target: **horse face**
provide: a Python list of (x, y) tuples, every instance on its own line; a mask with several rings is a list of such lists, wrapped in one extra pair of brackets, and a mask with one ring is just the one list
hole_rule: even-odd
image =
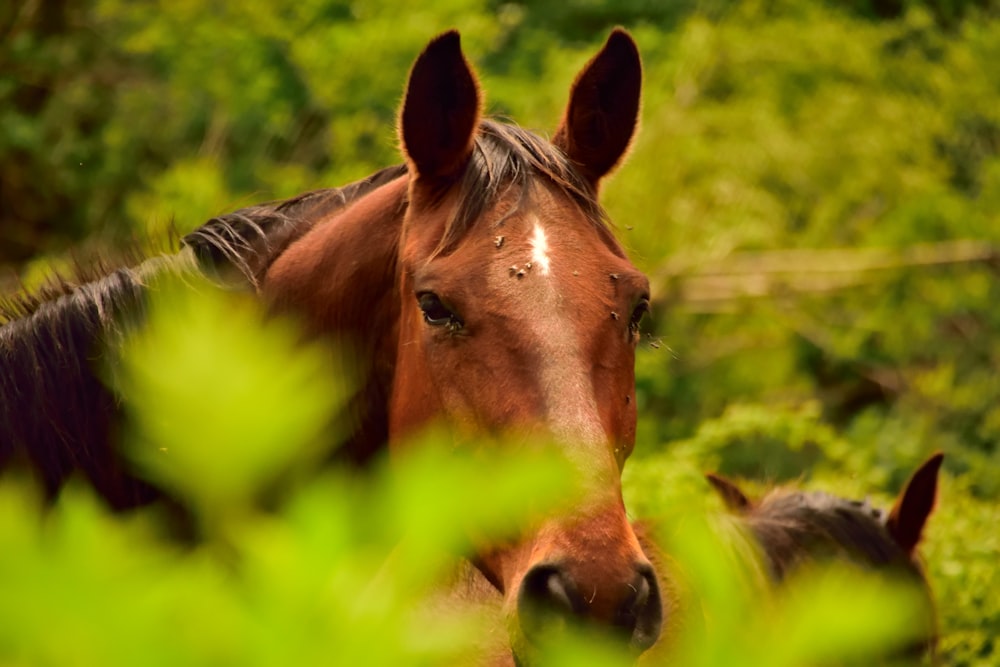
[(417, 394), (394, 392), (401, 408), (394, 411), (393, 432), (406, 432), (435, 415), (446, 414), (472, 434), (495, 434), (515, 426), (520, 431), (543, 431), (602, 460), (600, 468), (616, 479), (634, 444), (636, 415), (634, 400), (634, 353), (639, 323), (648, 307), (648, 280), (623, 257), (616, 244), (575, 206), (549, 189), (534, 193), (531, 209), (507, 215), (500, 225), (487, 217), (448, 254), (433, 254), (418, 229), (408, 228), (404, 243), (401, 278), (401, 336), (396, 368), (409, 368), (430, 385)]
[(580, 474), (586, 497), (568, 515), (541, 517), (537, 527), (509, 545), (481, 545), (475, 560), (485, 576), (503, 593), (516, 651), (525, 656), (542, 628), (553, 619), (583, 619), (618, 629), (636, 649), (646, 649), (659, 635), (662, 611), (655, 577), (625, 516), (619, 473), (635, 438), (634, 353), (639, 321), (648, 306), (648, 281), (628, 261), (600, 218), (594, 198), (599, 180), (619, 160), (633, 134), (638, 106), (640, 67), (634, 42), (618, 30), (578, 78), (554, 146), (516, 128), (480, 122), (478, 85), (460, 50), (457, 33), (449, 33), (432, 42), (413, 66), (401, 117), (401, 136), (410, 171), (410, 186), (399, 254), (400, 333), (389, 410), (390, 443), (438, 418), (460, 433), (480, 437), (514, 433), (553, 440)]

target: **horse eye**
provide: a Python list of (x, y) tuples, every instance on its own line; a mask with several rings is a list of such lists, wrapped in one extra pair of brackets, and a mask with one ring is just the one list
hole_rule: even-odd
[(630, 331), (638, 332), (641, 321), (645, 315), (650, 309), (650, 305), (648, 297), (643, 297), (633, 310), (629, 324)]
[(461, 322), (456, 314), (444, 306), (437, 295), (431, 292), (424, 292), (417, 295), (418, 303), (422, 311), (425, 321), (429, 324), (435, 326), (451, 325), (461, 327)]

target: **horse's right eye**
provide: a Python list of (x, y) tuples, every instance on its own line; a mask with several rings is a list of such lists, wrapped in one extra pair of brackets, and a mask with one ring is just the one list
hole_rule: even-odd
[(629, 329), (634, 334), (638, 333), (641, 322), (643, 318), (650, 310), (649, 296), (643, 296), (635, 307), (631, 316), (629, 323)]
[(460, 329), (462, 325), (461, 321), (456, 314), (443, 305), (439, 297), (432, 292), (424, 292), (417, 295), (418, 303), (424, 318), (427, 323), (433, 326), (443, 326), (447, 325)]

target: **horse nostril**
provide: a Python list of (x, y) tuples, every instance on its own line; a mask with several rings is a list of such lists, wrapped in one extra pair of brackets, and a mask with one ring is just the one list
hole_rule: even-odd
[(632, 591), (618, 609), (613, 625), (629, 634), (631, 646), (641, 651), (649, 648), (658, 640), (661, 629), (663, 612), (659, 589), (654, 572), (649, 565), (639, 565), (636, 576), (630, 587)]
[[(601, 622), (596, 618), (590, 618), (587, 605), (570, 575), (561, 565), (543, 564), (531, 568), (522, 581), (518, 595), (517, 608), (524, 637), (531, 643), (542, 643), (549, 636), (574, 620)], [(659, 588), (654, 572), (648, 564), (636, 565), (635, 574), (612, 618), (605, 620), (619, 637), (626, 640), (631, 647), (641, 652), (651, 647), (659, 638), (663, 617), (663, 612)]]
[(523, 631), (528, 641), (538, 641), (544, 633), (565, 625), (568, 620), (583, 614), (585, 605), (575, 586), (560, 566), (554, 565), (538, 565), (531, 568), (522, 581), (518, 598), (518, 613)]

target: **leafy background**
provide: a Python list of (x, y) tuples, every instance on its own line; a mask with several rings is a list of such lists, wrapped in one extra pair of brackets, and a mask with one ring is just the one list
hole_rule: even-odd
[[(450, 27), (461, 28), (464, 48), (481, 74), (489, 111), (545, 132), (555, 128), (572, 77), (615, 24), (631, 29), (646, 65), (642, 127), (629, 159), (605, 188), (604, 200), (633, 259), (654, 279), (654, 313), (637, 364), (640, 413), (639, 446), (625, 476), (631, 513), (677, 526), (708, 503), (700, 472), (709, 468), (748, 479), (752, 489), (787, 481), (887, 503), (920, 461), (937, 448), (947, 452), (941, 498), (922, 549), (940, 606), (942, 661), (950, 665), (993, 665), (998, 661), (1000, 521), (1000, 315), (996, 249), (1000, 227), (1000, 14), (992, 0), (710, 1), (509, 3), (461, 0), (433, 3), (304, 1), (253, 3), (15, 0), (0, 7), (0, 288), (31, 285), (77, 256), (190, 229), (212, 216), (251, 203), (350, 181), (398, 160), (393, 120), (409, 65), (430, 36)], [(130, 662), (130, 650), (169, 639), (160, 625), (181, 624), (183, 640), (161, 658), (269, 662), (312, 630), (331, 640), (300, 644), (314, 663), (333, 646), (364, 646), (363, 620), (399, 610), (389, 601), (379, 610), (336, 609), (307, 593), (339, 564), (346, 590), (371, 573), (354, 562), (392, 540), (355, 523), (349, 497), (309, 484), (276, 518), (255, 517), (247, 500), (261, 475), (249, 467), (225, 492), (192, 480), (195, 501), (231, 508), (209, 524), (247, 526), (244, 534), (220, 536), (218, 551), (263, 559), (235, 583), (218, 554), (177, 555), (142, 527), (111, 521), (77, 489), (40, 535), (32, 531), (30, 491), (15, 482), (4, 486), (2, 571), (28, 588), (2, 598), (24, 602), (47, 581), (37, 609), (65, 608), (66, 642), (34, 642), (46, 621), (9, 606), (0, 651), (17, 663)], [(385, 643), (385, 659), (440, 660), (449, 637), (435, 645)], [(165, 387), (137, 389), (136, 423), (147, 404), (183, 410), (184, 391), (142, 402)], [(100, 591), (106, 615), (87, 615), (65, 600), (89, 600)], [(264, 437), (257, 462), (282, 463)], [(128, 631), (96, 640), (94, 629), (120, 623)], [(751, 632), (732, 646), (749, 648), (763, 634)], [(297, 456), (313, 457), (306, 434)], [(266, 626), (251, 650), (243, 640)], [(190, 385), (225, 391), (199, 377)], [(135, 602), (150, 613), (122, 612)], [(690, 544), (712, 544), (694, 533)]]

